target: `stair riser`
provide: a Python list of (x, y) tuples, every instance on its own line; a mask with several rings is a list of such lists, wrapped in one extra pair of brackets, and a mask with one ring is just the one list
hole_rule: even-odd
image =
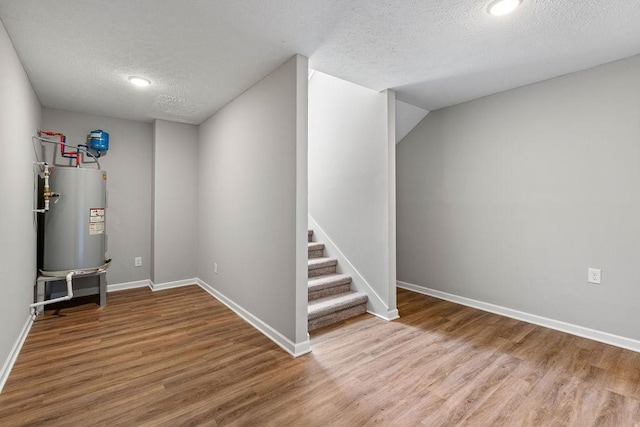
[(308, 233), (308, 242), (312, 242), (312, 233)]
[(309, 250), (308, 253), (308, 258), (319, 258), (323, 257), (323, 254), (324, 250), (322, 249), (317, 249), (315, 250)]
[(366, 312), (366, 304), (362, 304), (343, 310), (336, 312), (314, 319), (308, 322), (308, 329), (309, 331), (317, 329), (328, 325), (333, 324), (352, 317), (362, 314)]
[(321, 276), (323, 275), (334, 274), (336, 273), (336, 266), (334, 265), (335, 266), (323, 267), (319, 268), (311, 269), (308, 270), (308, 276), (309, 278)]
[(308, 294), (308, 300), (310, 301), (329, 296), (334, 295), (345, 292), (348, 292), (350, 289), (350, 284), (344, 284), (342, 285), (335, 286), (328, 288), (323, 289), (316, 291), (310, 291)]

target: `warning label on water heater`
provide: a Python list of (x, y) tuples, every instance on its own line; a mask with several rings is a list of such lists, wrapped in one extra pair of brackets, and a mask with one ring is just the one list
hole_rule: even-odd
[(105, 226), (105, 208), (90, 208), (89, 225), (89, 234), (92, 235), (100, 234), (104, 234)]

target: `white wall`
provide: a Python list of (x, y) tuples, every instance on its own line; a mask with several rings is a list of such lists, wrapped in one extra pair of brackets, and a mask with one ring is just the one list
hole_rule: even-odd
[(153, 208), (152, 279), (155, 285), (164, 283), (183, 280), (197, 277), (197, 207), (198, 127), (192, 125), (156, 120), (154, 124), (153, 169)]
[[(306, 160), (306, 101), (307, 59), (296, 55), (199, 126), (198, 276), (211, 287), (296, 345), (307, 340), (306, 327), (306, 270), (306, 250)], [(214, 273), (214, 263), (218, 264), (218, 273)]]
[(395, 134), (396, 144), (400, 142), (429, 112), (429, 111), (398, 100), (395, 103), (396, 113), (395, 118), (396, 130)]
[[(392, 316), (395, 309), (395, 211), (394, 207), (395, 171), (395, 99), (393, 91), (377, 92), (316, 71), (309, 82), (309, 214), (361, 275), (353, 277), (353, 287), (370, 295), (368, 309), (386, 317)], [(381, 296), (380, 301), (370, 290)]]
[[(640, 55), (635, 57), (432, 112), (398, 145), (398, 279), (413, 284), (629, 338), (640, 339), (640, 177)], [(602, 268), (602, 285), (587, 284), (587, 267)]]
[[(42, 129), (64, 133), (70, 144), (84, 143), (89, 132), (94, 129), (102, 129), (110, 134), (110, 147), (108, 153), (100, 159), (101, 168), (108, 172), (107, 189), (107, 219), (108, 253), (113, 260), (107, 272), (107, 280), (110, 285), (150, 279), (151, 242), (152, 160), (152, 124), (43, 108)], [(134, 259), (137, 255), (143, 258), (143, 267), (134, 267)]]
[(0, 199), (0, 313), (0, 385), (1, 389), (11, 351), (29, 317), (29, 305), (33, 300), (33, 290), (36, 274), (36, 233), (35, 218), (32, 212), (34, 188), (34, 169), (32, 164), (35, 159), (31, 136), (35, 134), (39, 126), (41, 110), (40, 105), (3, 25), (0, 21)]

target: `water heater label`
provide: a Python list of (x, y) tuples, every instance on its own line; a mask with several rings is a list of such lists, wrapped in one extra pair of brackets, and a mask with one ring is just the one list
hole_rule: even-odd
[(92, 235), (100, 234), (104, 234), (105, 226), (105, 208), (91, 208), (89, 218), (89, 234)]

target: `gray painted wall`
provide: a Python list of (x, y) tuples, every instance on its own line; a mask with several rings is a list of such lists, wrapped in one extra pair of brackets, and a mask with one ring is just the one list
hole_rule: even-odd
[[(382, 299), (388, 311), (395, 311), (395, 208), (393, 210), (395, 181), (395, 109), (395, 99), (392, 91), (377, 92), (316, 71), (309, 83), (309, 213), (332, 241), (361, 274), (365, 280)], [(371, 307), (376, 298), (371, 298), (368, 308), (386, 316), (378, 307)], [(358, 290), (367, 291), (358, 281), (354, 276), (354, 285)]]
[[(108, 284), (115, 284), (150, 279), (151, 236), (152, 164), (152, 124), (44, 108), (43, 112), (42, 129), (64, 133), (71, 144), (84, 142), (88, 133), (94, 129), (102, 129), (110, 134), (110, 148), (107, 154), (99, 160), (103, 169), (108, 172), (107, 189), (107, 219), (108, 251), (113, 261), (107, 273)], [(134, 259), (137, 255), (143, 258), (143, 267), (134, 267)]]
[(33, 300), (33, 290), (36, 274), (36, 233), (35, 218), (33, 212), (34, 182), (35, 170), (31, 164), (35, 159), (31, 138), (39, 127), (41, 110), (39, 102), (16, 54), (2, 23), (0, 21), (0, 199), (0, 290), (0, 368), (3, 366), (29, 316), (29, 305)]
[[(638, 56), (430, 113), (397, 147), (398, 280), (634, 339), (640, 339), (640, 271), (638, 257), (640, 250), (640, 58)], [(602, 268), (602, 285), (587, 284), (587, 267)]]
[[(306, 221), (300, 221), (300, 216), (306, 219), (306, 206), (300, 199), (306, 200), (306, 163), (298, 163), (298, 156), (304, 156), (306, 141), (298, 141), (298, 133), (304, 133), (300, 121), (306, 121), (304, 98), (300, 93), (306, 93), (306, 58), (295, 56), (219, 111), (199, 127), (199, 141), (198, 276), (205, 282), (295, 343), (306, 340), (306, 311), (296, 307), (302, 291), (306, 294), (306, 260), (297, 256), (297, 248), (306, 247)], [(218, 274), (214, 273), (214, 263), (218, 264)]]
[(155, 284), (165, 283), (197, 277), (197, 229), (198, 127), (192, 125), (156, 120), (154, 124), (153, 185), (153, 254), (152, 279)]

